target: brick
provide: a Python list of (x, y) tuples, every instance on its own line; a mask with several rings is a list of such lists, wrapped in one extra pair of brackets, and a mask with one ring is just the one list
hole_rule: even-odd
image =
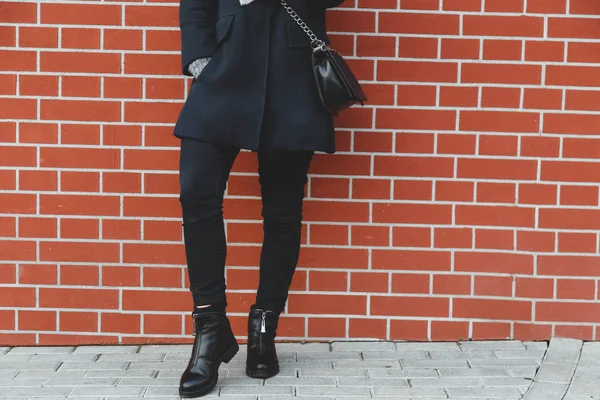
[(471, 15), (465, 15), (463, 21), (463, 34), (468, 36), (472, 35), (479, 36), (504, 36), (527, 37), (543, 37), (544, 23), (543, 18), (534, 16), (493, 16)]
[(593, 302), (579, 302), (575, 303), (565, 302), (536, 302), (536, 320), (540, 321), (557, 322), (575, 322), (596, 323), (600, 322), (600, 311), (599, 313), (600, 304)]
[(18, 312), (19, 321), (18, 326), (19, 330), (30, 330), (53, 331), (57, 330), (56, 321), (56, 311), (20, 310)]
[(143, 268), (143, 286), (148, 287), (173, 287), (177, 288), (182, 286), (181, 272), (182, 272), (180, 268), (163, 268), (154, 267), (150, 268)]
[(110, 122), (118, 122), (121, 118), (120, 114), (121, 112), (119, 103), (106, 101), (56, 100), (41, 100), (41, 118), (45, 120), (87, 121)]
[(99, 270), (97, 266), (60, 265), (60, 279), (61, 285), (78, 285), (97, 286), (99, 281)]
[(426, 14), (427, 13), (409, 14), (404, 14), (381, 12), (379, 15), (379, 31), (383, 33), (399, 33), (422, 34), (449, 35), (459, 34), (459, 19), (458, 15)]
[(454, 256), (454, 266), (456, 271), (473, 272), (488, 272), (519, 274), (525, 274), (529, 275), (533, 273), (533, 256), (531, 255), (506, 252), (505, 253), (467, 252), (456, 252)]
[(147, 334), (181, 334), (181, 316), (177, 315), (167, 315), (149, 314), (144, 315), (144, 321), (143, 332)]
[(466, 131), (503, 132), (509, 132), (530, 133), (539, 132), (539, 126), (540, 116), (536, 113), (518, 112), (520, 113), (510, 112), (486, 111), (461, 111), (460, 129)]
[[(346, 322), (345, 318), (320, 318), (308, 318), (308, 334), (312, 337), (330, 337), (334, 336), (337, 337), (344, 336), (346, 331)], [(329, 380), (330, 382), (334, 382), (336, 380)]]
[(591, 280), (573, 279), (557, 279), (557, 299), (572, 299), (593, 300), (595, 297), (595, 282)]
[(318, 295), (304, 294), (290, 294), (288, 305), (288, 311), (290, 314), (303, 313), (326, 314), (346, 314), (354, 310), (353, 312), (362, 314), (366, 313), (366, 309), (367, 305), (365, 296), (359, 295), (326, 295), (322, 294)]
[(456, 208), (456, 223), (463, 225), (489, 226), (520, 227), (526, 227), (533, 228), (535, 220), (534, 209), (525, 207), (502, 206), (464, 205), (458, 205)]
[(480, 249), (514, 250), (515, 235), (513, 231), (504, 230), (478, 229), (475, 232), (475, 248)]
[[(120, 55), (115, 53), (104, 53), (92, 52), (88, 53), (78, 52), (41, 52), (40, 57), (40, 66), (42, 72), (67, 72), (90, 73), (121, 73)], [(83, 105), (78, 109), (90, 112), (99, 110), (93, 110), (97, 108), (103, 109), (100, 104), (91, 102), (86, 105), (93, 108), (89, 109)], [(75, 103), (71, 102), (53, 100), (49, 102), (75, 105)], [(66, 105), (67, 109), (70, 106)]]
[(101, 43), (101, 31), (98, 29), (76, 28), (63, 28), (62, 33), (61, 42), (62, 48), (81, 49), (100, 49)]
[(476, 199), (478, 203), (515, 203), (516, 199), (516, 185), (512, 184), (479, 182), (477, 186), (477, 195)]
[(57, 220), (54, 218), (44, 218), (22, 217), (19, 220), (19, 236), (23, 238), (57, 238)]
[(450, 252), (441, 251), (382, 250), (374, 249), (372, 252), (372, 269), (383, 269), (433, 271), (443, 271), (450, 270)]
[(553, 205), (557, 205), (557, 186), (553, 185), (535, 184), (519, 184), (519, 197), (518, 202), (521, 204), (532, 204)]
[(58, 289), (50, 288), (40, 288), (40, 297), (39, 302), (41, 307), (79, 308), (115, 309), (118, 307), (118, 292), (115, 290), (89, 289), (76, 289), (62, 288)]
[(104, 266), (101, 273), (102, 277), (103, 286), (131, 286), (136, 287), (140, 286), (140, 267), (128, 266), (123, 267), (117, 266)]
[(96, 216), (100, 215), (109, 216), (115, 216), (119, 215), (119, 206), (120, 202), (118, 197), (104, 196), (74, 195), (42, 195), (40, 199), (40, 214), (47, 214), (74, 215), (85, 215)]
[[(142, 50), (143, 42), (142, 30), (107, 29), (104, 29), (104, 49), (109, 50)], [(147, 50), (163, 50), (165, 49), (150, 48)], [(150, 30), (147, 35), (150, 35)], [(154, 34), (158, 32), (151, 32)]]
[(423, 274), (392, 274), (392, 288), (391, 286), (392, 293), (417, 293), (428, 294), (430, 285), (430, 276)]
[(471, 275), (448, 275), (434, 274), (433, 277), (433, 294), (461, 294), (466, 295), (471, 294)]
[(555, 232), (533, 231), (517, 231), (517, 250), (521, 251), (538, 252), (554, 252), (555, 244)]
[(21, 2), (17, 3), (13, 2), (1, 2), (0, 6), (3, 11), (0, 17), (0, 22), (7, 23), (37, 23), (37, 4), (34, 2)]
[(554, 298), (554, 281), (550, 279), (522, 278), (517, 278), (516, 285), (516, 294), (518, 297), (539, 298), (537, 299), (550, 298)]
[(94, 332), (98, 330), (98, 314), (89, 312), (71, 312), (61, 311), (59, 314), (60, 331), (87, 332)]
[[(541, 84), (542, 72), (541, 67), (534, 65), (510, 64), (487, 64), (465, 63), (462, 66), (461, 77), (462, 83), (515, 84)], [(530, 117), (525, 114), (518, 117), (524, 120)], [(485, 114), (490, 113), (489, 111), (483, 111), (478, 114)], [(498, 116), (507, 114), (493, 113), (491, 115), (497, 114)]]
[(394, 200), (432, 200), (433, 194), (433, 182), (429, 181), (401, 180), (394, 180)]
[(139, 314), (106, 313), (101, 313), (101, 331), (106, 332), (123, 333), (136, 334), (140, 334), (140, 320), (141, 318)]
[(388, 292), (388, 273), (382, 272), (354, 272), (353, 270), (350, 274), (350, 291), (357, 292), (375, 292), (384, 293)]
[(512, 297), (512, 293), (513, 279), (510, 277), (486, 276), (475, 276), (474, 281), (474, 295), (479, 296), (489, 296), (508, 297)]
[(121, 8), (117, 5), (107, 5), (77, 4), (73, 5), (69, 4), (41, 4), (41, 23), (46, 24), (105, 25), (121, 25)]
[(165, 292), (149, 290), (123, 290), (122, 299), (122, 310), (137, 310), (141, 311), (145, 310), (160, 311), (188, 311), (192, 307), (191, 298), (187, 291), (182, 291), (172, 292), (174, 291)]
[[(480, 52), (479, 40), (472, 40), (463, 38), (459, 39), (447, 38), (442, 38), (441, 59), (461, 59), (472, 60), (479, 59)], [(459, 90), (465, 91), (471, 89), (477, 89), (475, 88), (463, 88), (453, 87), (452, 90), (460, 91)]]
[(88, 243), (82, 242), (77, 242), (58, 241), (54, 242), (40, 242), (40, 260), (45, 261), (87, 262), (119, 262), (119, 247), (118, 243), (110, 243), (92, 242)]
[(370, 308), (371, 315), (413, 316), (442, 317), (449, 317), (449, 302), (447, 298), (429, 297), (394, 297), (372, 296)]
[(94, 172), (78, 172), (62, 171), (60, 175), (61, 185), (61, 191), (68, 192), (99, 192), (100, 188), (100, 173)]
[(527, 321), (531, 320), (532, 310), (532, 305), (530, 301), (508, 300), (499, 300), (468, 298), (455, 298), (453, 301), (453, 312), (452, 316), (456, 318), (489, 318), (501, 320), (516, 320)]
[(540, 255), (538, 262), (538, 274), (543, 275), (572, 276), (580, 277), (581, 276), (595, 277), (600, 276), (600, 274), (597, 269), (597, 257), (593, 256), (586, 256), (546, 255)]

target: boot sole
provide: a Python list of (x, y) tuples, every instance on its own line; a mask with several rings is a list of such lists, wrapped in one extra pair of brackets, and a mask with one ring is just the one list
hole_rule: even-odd
[[(217, 373), (213, 382), (212, 382), (207, 386), (200, 390), (193, 392), (186, 392), (179, 389), (179, 396), (182, 398), (195, 398), (203, 396), (207, 394), (213, 390), (217, 383), (218, 379), (218, 373)], [(217, 372), (221, 363), (229, 363), (233, 357), (237, 354), (239, 350), (239, 346), (237, 342), (232, 346), (216, 361), (217, 365)]]
[(246, 369), (246, 375), (251, 378), (260, 379), (267, 379), (277, 375), (280, 371), (279, 365), (275, 370), (268, 371), (256, 370), (252, 370)]

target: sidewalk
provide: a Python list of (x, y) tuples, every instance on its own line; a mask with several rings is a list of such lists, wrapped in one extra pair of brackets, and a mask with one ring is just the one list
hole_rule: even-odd
[[(570, 400), (598, 400), (600, 395), (600, 343), (586, 343), (581, 354), (582, 342), (574, 340), (553, 340), (549, 349), (546, 342), (525, 342), (513, 341), (438, 343), (385, 342), (344, 342), (301, 344), (277, 344), (281, 367), (281, 374), (267, 380), (250, 379), (244, 375), (245, 345), (240, 345), (240, 351), (230, 363), (221, 365), (219, 383), (212, 393), (201, 398), (239, 400), (351, 400), (376, 398), (381, 400), (500, 399), (556, 400), (564, 398)], [(157, 346), (105, 346), (0, 348), (0, 399), (108, 399), (131, 398), (178, 399), (177, 390), (179, 379), (190, 353), (190, 345), (161, 345)]]

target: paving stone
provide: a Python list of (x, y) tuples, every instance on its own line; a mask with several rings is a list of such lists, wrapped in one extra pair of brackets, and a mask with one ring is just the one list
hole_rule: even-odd
[(480, 359), (482, 358), (487, 359), (496, 358), (492, 350), (472, 350), (474, 351), (462, 352), (456, 352), (434, 351), (430, 351), (429, 354), (430, 358), (436, 360), (461, 359)]
[(412, 397), (420, 399), (427, 396), (430, 397), (440, 397), (447, 398), (446, 393), (443, 388), (437, 387), (421, 387), (417, 388), (413, 387), (404, 388), (384, 387), (378, 387), (373, 389), (373, 393), (374, 397), (381, 396), (394, 396), (395, 398), (408, 397)]
[(439, 375), (442, 377), (508, 377), (509, 375), (508, 371), (502, 367), (476, 367), (474, 368), (442, 368), (438, 369)]
[(485, 387), (490, 387), (523, 386), (528, 387), (532, 384), (532, 380), (524, 378), (508, 377), (500, 377), (502, 378), (494, 377), (484, 377), (480, 379)]
[(521, 367), (513, 367), (507, 366), (506, 369), (510, 376), (515, 377), (534, 378), (538, 369), (539, 368), (535, 366)]
[(461, 349), (456, 342), (395, 342), (398, 351), (461, 351)]
[[(98, 358), (97, 362), (124, 361), (136, 362), (141, 361), (151, 361), (162, 362), (165, 358), (166, 354), (162, 353), (146, 353), (142, 354), (138, 353), (134, 353), (132, 354), (103, 354)], [(187, 359), (189, 360), (189, 354)]]
[[(336, 386), (336, 377), (282, 377), (278, 375), (276, 376), (265, 380), (265, 386)], [(250, 379), (249, 377), (244, 381), (240, 380), (240, 384), (247, 384)], [(358, 379), (354, 377), (351, 378), (343, 377), (342, 379)], [(252, 378), (252, 381), (257, 381), (261, 383), (262, 382)]]
[(409, 384), (413, 387), (457, 387), (455, 386), (464, 387), (483, 387), (481, 380), (476, 378), (426, 378), (424, 379), (411, 379)]
[(46, 386), (115, 386), (119, 380), (116, 378), (86, 378), (65, 376), (63, 377), (50, 379), (46, 384)]
[(435, 369), (422, 369), (418, 368), (404, 369), (398, 369), (372, 368), (368, 370), (368, 374), (370, 378), (401, 378), (405, 379), (426, 378), (437, 378), (438, 375)]
[[(149, 397), (154, 397), (169, 398), (175, 396), (175, 398), (179, 399), (178, 392), (178, 387), (162, 386), (153, 386), (148, 388), (144, 394), (144, 398)], [(218, 392), (219, 390), (218, 387), (212, 391), (208, 394), (200, 398), (205, 399), (218, 398)]]
[(568, 388), (568, 385), (558, 384), (554, 383), (540, 382), (534, 382), (530, 387), (523, 398), (525, 400), (559, 400), (563, 398)]
[[(13, 387), (30, 387), (37, 386), (41, 387), (49, 380), (45, 378), (40, 378), (20, 379), (18, 380), (14, 379), (0, 378), (0, 387), (4, 387), (8, 386)], [(0, 394), (6, 389), (0, 389)]]
[(4, 355), (0, 355), (0, 363), (25, 363), (31, 361), (32, 359), (35, 355), (33, 354), (16, 354), (12, 355), (9, 353)]
[(536, 381), (542, 382), (557, 383), (565, 384), (569, 384), (575, 371), (576, 365), (563, 364), (555, 364), (547, 362), (544, 362), (539, 369), (535, 377)]
[(460, 342), (459, 346), (463, 351), (482, 350), (492, 350), (515, 349), (526, 349), (525, 345), (519, 341), (477, 341), (473, 342)]
[[(333, 387), (311, 386), (303, 386), (297, 388), (297, 396), (332, 396), (339, 397), (337, 396), (357, 397), (370, 398), (370, 392), (369, 387)], [(399, 390), (402, 388), (396, 387), (391, 388), (395, 390)]]
[(600, 397), (594, 396), (577, 396), (568, 394), (562, 399), (565, 400), (596, 400), (600, 399)]
[(298, 369), (300, 376), (305, 377), (333, 376), (346, 376), (363, 377), (367, 377), (367, 368), (337, 368), (335, 369), (331, 368), (327, 369), (323, 368), (317, 368), (303, 367)]
[[(94, 378), (119, 378), (142, 377), (154, 377), (157, 375), (157, 371), (151, 370), (93, 370), (88, 372), (84, 371), (86, 373), (85, 377)], [(182, 371), (180, 370), (179, 375), (180, 376)]]
[(149, 377), (129, 377), (127, 378), (123, 378), (118, 382), (118, 386), (141, 386), (145, 387), (154, 386), (178, 386), (180, 381), (180, 377), (163, 377), (159, 378)]
[(16, 370), (2, 370), (4, 371), (0, 371), (0, 379), (11, 379), (15, 377), (20, 372)]
[(23, 371), (46, 370), (55, 370), (62, 364), (59, 362), (46, 361), (48, 362), (9, 362), (11, 363), (4, 362), (0, 363), (0, 370), (16, 370)]
[(11, 348), (9, 347), (0, 347), (0, 355), (4, 354), (11, 350)]
[[(333, 369), (340, 368), (400, 368), (400, 361), (396, 360), (377, 360), (359, 361), (355, 361), (333, 360)], [(310, 365), (316, 367), (314, 368), (318, 368), (321, 366), (317, 366), (312, 363)], [(418, 361), (417, 359), (413, 361)]]
[(511, 387), (496, 387), (480, 388), (458, 387), (450, 387), (445, 389), (452, 400), (455, 397), (478, 397), (486, 399), (495, 399), (499, 398), (504, 399), (521, 399), (522, 396), (518, 389)]
[[(220, 396), (233, 394), (234, 395), (249, 395), (249, 394), (257, 396), (262, 394), (281, 395), (293, 395), (294, 391), (292, 387), (276, 386), (251, 386), (253, 387), (245, 386), (226, 386), (221, 388)], [(302, 387), (302, 391), (308, 388), (310, 387)], [(321, 388), (320, 386), (315, 388)], [(331, 390), (328, 387), (327, 390)]]
[(15, 396), (46, 398), (52, 396), (60, 396), (65, 397), (73, 389), (66, 387), (10, 387), (2, 390), (2, 395), (6, 397), (17, 397)]
[[(187, 364), (187, 362), (173, 361), (165, 361), (161, 362), (133, 362), (129, 363), (129, 367), (126, 369), (132, 370), (139, 369), (162, 370), (169, 370), (167, 369), (175, 370), (179, 370), (183, 371)], [(107, 363), (97, 363), (100, 364), (109, 364)]]
[(579, 360), (582, 347), (582, 341), (573, 339), (553, 338), (551, 342), (545, 357), (544, 358), (544, 362), (564, 365), (569, 364), (575, 365)]
[(468, 368), (467, 360), (455, 359), (449, 360), (402, 360), (401, 364), (403, 368)]
[(88, 371), (81, 370), (77, 371), (69, 370), (60, 370), (56, 371), (50, 370), (44, 371), (43, 369), (38, 371), (20, 371), (18, 375), (15, 378), (16, 380), (21, 379), (29, 379), (44, 378), (49, 379), (65, 377), (76, 377), (83, 378)]
[(425, 351), (363, 351), (363, 356), (364, 360), (390, 360), (413, 359), (430, 359)]
[(88, 353), (97, 354), (120, 353), (137, 353), (139, 349), (139, 346), (128, 346), (121, 345), (117, 346), (79, 346), (74, 350), (74, 354), (83, 354), (81, 353), (90, 354)]
[(16, 347), (12, 348), (8, 354), (12, 355), (15, 354), (69, 354), (74, 351), (74, 347), (56, 346), (57, 347), (51, 346), (41, 346), (37, 347)]
[(504, 367), (523, 366), (538, 366), (541, 364), (541, 360), (537, 359), (525, 358), (521, 358), (519, 359), (469, 359), (469, 363), (474, 367), (489, 367), (500, 366)]
[(98, 358), (98, 354), (62, 354), (36, 354), (32, 356), (31, 360), (32, 362), (41, 361), (51, 361), (74, 362), (95, 362)]
[(302, 362), (310, 361), (315, 360), (362, 360), (361, 353), (357, 351), (346, 351), (342, 352), (329, 352), (323, 353), (315, 352), (297, 353), (297, 361)]
[(385, 386), (404, 387), (408, 387), (409, 385), (407, 380), (403, 379), (376, 378), (364, 378), (338, 377), (338, 383), (340, 387), (345, 386), (354, 386), (381, 387)]
[(580, 396), (596, 396), (600, 395), (600, 376), (575, 376), (573, 380), (569, 389), (569, 394)]
[(191, 354), (192, 349), (192, 345), (184, 344), (186, 345), (145, 345), (140, 347), (139, 353), (170, 353), (181, 352)]
[(542, 359), (546, 353), (546, 349), (534, 349), (530, 350), (495, 350), (494, 353), (496, 357), (501, 359), (508, 358), (537, 358)]
[[(373, 342), (364, 342), (359, 341), (355, 342), (333, 342), (331, 345), (332, 351), (361, 351), (365, 352), (367, 351), (371, 352), (384, 351), (396, 351), (395, 343), (387, 341)], [(297, 350), (300, 352), (303, 350)]]
[(127, 366), (128, 363), (124, 362), (106, 362), (102, 363), (94, 362), (65, 362), (60, 365), (60, 370), (120, 370), (124, 370)]
[(79, 396), (83, 397), (90, 396), (116, 397), (141, 397), (146, 389), (137, 387), (110, 387), (89, 386), (85, 387), (75, 387), (69, 396)]
[[(69, 396), (68, 399), (71, 400), (102, 400), (106, 399), (102, 396), (98, 397), (97, 396), (85, 397), (77, 397)], [(64, 400), (65, 398), (61, 396), (62, 397), (49, 397), (43, 399), (45, 400)], [(34, 397), (24, 397), (26, 398), (22, 398), (26, 400), (33, 399), (38, 399)], [(10, 398), (10, 400), (15, 400), (15, 398)]]
[[(298, 352), (302, 353), (311, 352), (327, 352), (331, 351), (330, 343), (276, 343), (277, 352), (281, 351)], [(353, 351), (359, 351), (358, 349)]]

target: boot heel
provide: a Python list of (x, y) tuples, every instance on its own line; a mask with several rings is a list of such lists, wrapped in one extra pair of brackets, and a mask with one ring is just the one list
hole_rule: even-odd
[(236, 341), (236, 343), (229, 348), (223, 355), (222, 358), (222, 362), (227, 363), (229, 363), (233, 357), (237, 354), (239, 350), (239, 346)]

